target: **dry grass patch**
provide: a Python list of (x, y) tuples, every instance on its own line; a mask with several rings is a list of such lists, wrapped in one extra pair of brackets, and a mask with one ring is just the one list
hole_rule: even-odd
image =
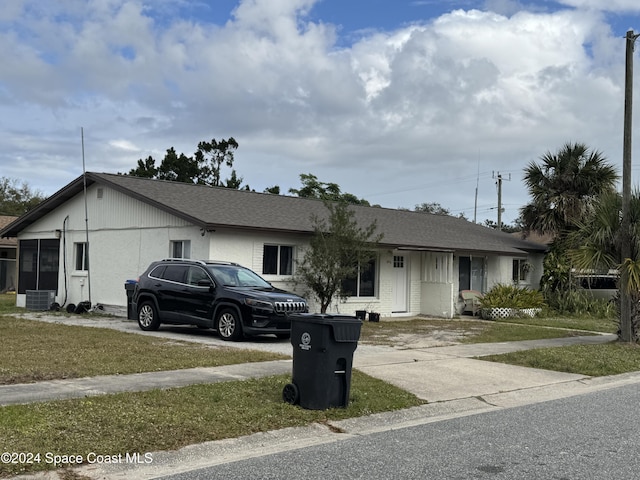
[(568, 324), (537, 320), (538, 324), (534, 325), (508, 323), (475, 319), (471, 318), (450, 319), (420, 318), (401, 320), (384, 320), (380, 322), (364, 322), (359, 342), (369, 344), (394, 346), (398, 348), (420, 348), (455, 344), (460, 343), (487, 343), (541, 339), (584, 335), (588, 335), (588, 332), (567, 328)]
[(441, 344), (457, 343), (466, 337), (477, 335), (490, 326), (487, 322), (471, 319), (444, 319), (422, 318), (383, 320), (379, 322), (364, 322), (361, 333), (360, 342), (375, 345), (383, 345), (406, 346), (427, 339), (433, 344), (429, 346), (435, 346)]

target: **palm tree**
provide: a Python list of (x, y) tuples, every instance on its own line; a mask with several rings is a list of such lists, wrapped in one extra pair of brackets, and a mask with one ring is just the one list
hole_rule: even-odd
[(618, 176), (615, 168), (607, 162), (602, 153), (590, 150), (587, 146), (581, 143), (567, 143), (555, 154), (548, 152), (542, 156), (540, 165), (532, 161), (526, 168), (524, 180), (532, 201), (523, 207), (520, 212), (526, 230), (554, 234), (558, 237), (563, 237), (567, 231), (575, 229), (575, 224), (589, 214), (593, 200), (601, 193), (614, 190)]
[(605, 192), (592, 202), (592, 213), (588, 218), (576, 223), (576, 230), (571, 233), (569, 240), (572, 245), (579, 245), (568, 252), (575, 269), (605, 272), (612, 270), (616, 270), (621, 274), (627, 273), (628, 277), (628, 292), (632, 302), (631, 317), (632, 337), (629, 341), (638, 341), (640, 337), (640, 192), (636, 191), (631, 195), (629, 212), (631, 227), (629, 234), (631, 244), (631, 258), (621, 258), (621, 222), (622, 200), (621, 195), (616, 192)]

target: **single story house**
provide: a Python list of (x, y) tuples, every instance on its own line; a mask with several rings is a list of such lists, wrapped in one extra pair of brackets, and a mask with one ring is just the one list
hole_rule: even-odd
[[(16, 261), (17, 241), (16, 237), (8, 237), (6, 238), (0, 237), (0, 293), (10, 292), (15, 290), (17, 275)], [(5, 228), (19, 217), (13, 216), (4, 216), (0, 215), (0, 230)]]
[[(127, 299), (124, 283), (138, 277), (153, 260), (170, 257), (228, 260), (249, 267), (276, 286), (304, 293), (303, 287), (292, 283), (297, 260), (301, 259), (313, 232), (312, 216), (326, 216), (327, 210), (323, 202), (311, 199), (148, 179), (123, 175), (86, 172), (0, 232), (0, 237), (17, 237), (19, 262), (17, 305), (26, 307), (28, 292), (48, 291), (62, 307), (84, 301), (108, 309), (126, 311)], [(542, 261), (547, 247), (455, 217), (367, 206), (353, 206), (354, 216), (363, 227), (377, 221), (377, 231), (384, 234), (373, 261), (364, 267), (350, 285), (354, 294), (345, 301), (336, 301), (329, 311), (352, 315), (359, 310), (378, 313), (383, 317), (421, 314), (449, 318), (459, 313), (459, 291), (471, 289), (483, 292), (498, 283), (519, 283), (537, 288), (542, 272)], [(311, 311), (318, 310), (311, 300)]]

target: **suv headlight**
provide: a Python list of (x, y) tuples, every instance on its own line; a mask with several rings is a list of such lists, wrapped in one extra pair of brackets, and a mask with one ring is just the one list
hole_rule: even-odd
[(251, 298), (245, 298), (245, 303), (250, 307), (259, 309), (272, 311), (273, 309), (273, 305), (269, 302), (255, 299)]

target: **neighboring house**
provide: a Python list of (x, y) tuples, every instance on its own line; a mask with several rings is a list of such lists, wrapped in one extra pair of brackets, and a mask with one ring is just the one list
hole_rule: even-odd
[(510, 234), (517, 238), (518, 238), (532, 242), (549, 246), (554, 242), (555, 236), (553, 233), (547, 233), (543, 234), (533, 231), (528, 232), (515, 232)]
[[(304, 293), (302, 286), (292, 285), (292, 276), (313, 232), (312, 215), (327, 216), (323, 201), (111, 174), (87, 173), (69, 184), (0, 232), (0, 236), (17, 236), (19, 244), (18, 306), (24, 306), (27, 290), (54, 290), (56, 302), (63, 306), (86, 301), (108, 307), (126, 307), (125, 281), (136, 278), (154, 260), (169, 257), (182, 257), (233, 261), (253, 269), (275, 285)], [(354, 295), (344, 302), (336, 302), (329, 311), (352, 315), (357, 310), (374, 311), (384, 316), (421, 314), (449, 318), (455, 315), (459, 306), (459, 290), (485, 291), (495, 284), (512, 282), (514, 264), (528, 265), (519, 283), (537, 287), (542, 271), (542, 262), (546, 247), (454, 217), (372, 207), (353, 206), (356, 218), (364, 227), (376, 220), (378, 231), (384, 235), (372, 264), (362, 266), (358, 278), (349, 283)]]
[[(16, 260), (17, 240), (15, 237), (8, 237), (6, 238), (0, 237), (0, 293), (4, 293), (8, 291), (14, 291), (15, 289), (17, 274)], [(0, 216), (0, 231), (6, 227), (19, 217), (12, 216)]]

